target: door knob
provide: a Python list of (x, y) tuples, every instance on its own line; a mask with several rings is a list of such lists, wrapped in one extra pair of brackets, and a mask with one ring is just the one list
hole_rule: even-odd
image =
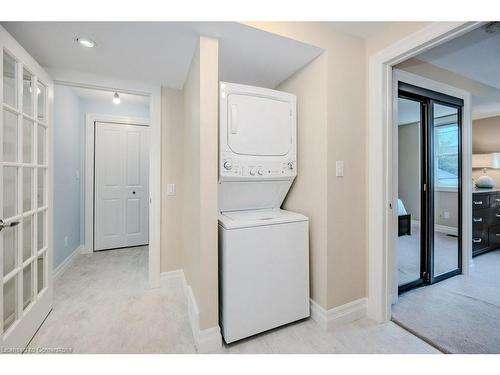
[(19, 221), (15, 221), (10, 223), (4, 223), (4, 222), (1, 218), (0, 221), (0, 231), (4, 229), (4, 228), (13, 227), (17, 226), (20, 222)]

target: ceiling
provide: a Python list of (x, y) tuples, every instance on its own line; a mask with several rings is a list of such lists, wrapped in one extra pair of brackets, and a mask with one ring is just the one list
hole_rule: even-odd
[[(418, 55), (418, 59), (460, 75), (483, 84), (500, 90), (500, 29), (493, 33), (486, 32), (486, 27), (482, 26), (466, 34)], [(495, 98), (481, 97), (474, 95), (472, 98), (472, 118), (477, 119), (496, 116), (500, 115), (500, 101)]]
[(476, 120), (477, 119), (492, 117), (500, 115), (500, 102), (496, 99), (485, 98), (476, 96), (472, 96), (472, 119)]
[(500, 89), (500, 31), (493, 33), (487, 33), (483, 26), (462, 36), (423, 53), (417, 56), (418, 59), (448, 70), (484, 84)]
[[(183, 87), (197, 43), (198, 34), (209, 36), (219, 39), (219, 79), (228, 81), (273, 88), (323, 52), (320, 48), (234, 22), (3, 22), (2, 24), (42, 66), (52, 69), (64, 69), (137, 81), (179, 89)], [(98, 44), (95, 48), (83, 48), (74, 41), (77, 36), (90, 38)]]
[(391, 24), (391, 22), (326, 22), (334, 28), (345, 33), (365, 39), (370, 37), (378, 33)]
[[(73, 91), (79, 98), (83, 100), (96, 101), (100, 101), (106, 103), (112, 103), (114, 92), (92, 89), (77, 87), (70, 87)], [(124, 93), (119, 93), (122, 104), (127, 105), (145, 106), (145, 107), (149, 106), (149, 97), (141, 95), (136, 95)]]

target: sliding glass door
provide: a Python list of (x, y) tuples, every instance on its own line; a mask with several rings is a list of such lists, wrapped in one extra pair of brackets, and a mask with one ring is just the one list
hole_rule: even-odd
[(400, 82), (398, 108), (398, 196), (399, 200), (398, 235), (398, 284), (400, 293), (416, 287), (437, 282), (457, 274), (461, 273), (461, 124), (463, 100)]

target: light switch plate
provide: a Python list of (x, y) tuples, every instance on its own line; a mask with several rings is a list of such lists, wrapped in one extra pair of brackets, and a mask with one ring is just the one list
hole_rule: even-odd
[(167, 184), (167, 195), (171, 196), (175, 196), (175, 184)]
[(344, 175), (344, 161), (336, 161), (336, 176), (339, 177), (343, 177)]

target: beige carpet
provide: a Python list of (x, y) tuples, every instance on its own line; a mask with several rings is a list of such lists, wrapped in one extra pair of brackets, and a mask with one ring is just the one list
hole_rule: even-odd
[(474, 258), (475, 265), (471, 268), (471, 272), (469, 276), (460, 275), (433, 285), (413, 290), (400, 296), (398, 302), (393, 306), (392, 313), (393, 321), (409, 330), (441, 350), (450, 353), (500, 353), (500, 250)]

